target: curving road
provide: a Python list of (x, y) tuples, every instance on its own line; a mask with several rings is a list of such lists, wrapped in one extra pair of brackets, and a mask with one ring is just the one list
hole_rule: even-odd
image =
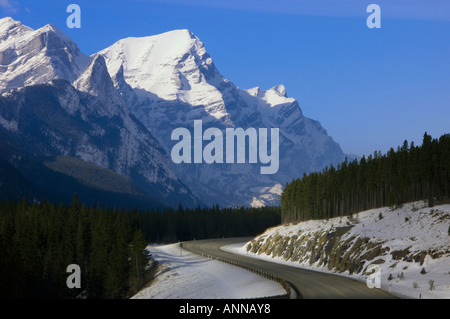
[(380, 289), (374, 288), (370, 289), (365, 284), (352, 279), (336, 275), (318, 272), (266, 261), (246, 256), (229, 253), (219, 249), (225, 245), (246, 242), (253, 238), (222, 238), (220, 239), (197, 240), (195, 241), (183, 242), (183, 248), (194, 253), (202, 255), (222, 258), (238, 262), (245, 265), (260, 269), (262, 271), (276, 275), (283, 279), (291, 285), (297, 293), (297, 297), (301, 298), (324, 299), (360, 299), (377, 298), (386, 299), (395, 297)]

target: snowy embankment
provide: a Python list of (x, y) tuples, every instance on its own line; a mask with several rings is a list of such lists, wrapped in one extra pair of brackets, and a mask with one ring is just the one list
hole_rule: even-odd
[(261, 277), (244, 269), (194, 254), (180, 248), (178, 244), (172, 244), (161, 246), (149, 246), (148, 249), (159, 264), (158, 272), (151, 284), (132, 297), (134, 299), (230, 299), (251, 298), (268, 297), (287, 293), (280, 284)]
[(414, 202), (395, 209), (383, 208), (364, 211), (349, 217), (342, 217), (318, 221), (310, 221), (274, 227), (247, 243), (222, 247), (224, 250), (299, 267), (346, 276), (365, 282), (368, 276), (367, 269), (369, 265), (378, 265), (380, 272), (381, 288), (397, 296), (407, 298), (450, 298), (450, 205), (440, 205), (429, 208), (424, 202)]

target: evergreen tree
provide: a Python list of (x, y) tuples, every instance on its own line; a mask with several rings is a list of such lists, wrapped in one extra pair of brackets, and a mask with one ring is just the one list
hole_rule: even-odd
[(133, 237), (130, 248), (131, 252), (130, 265), (130, 285), (132, 289), (136, 290), (141, 287), (144, 282), (145, 274), (144, 276), (146, 266), (148, 262), (148, 253), (146, 249), (146, 243), (145, 238), (141, 230), (139, 229), (134, 232)]

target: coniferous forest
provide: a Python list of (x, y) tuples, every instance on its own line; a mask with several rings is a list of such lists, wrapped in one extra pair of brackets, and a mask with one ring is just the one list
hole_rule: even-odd
[[(141, 286), (145, 280), (145, 268), (147, 264), (146, 241), (141, 229), (132, 224), (125, 215), (117, 211), (99, 208), (87, 208), (78, 202), (75, 195), (71, 206), (56, 205), (45, 202), (41, 204), (29, 204), (25, 201), (14, 203), (3, 202), (0, 206), (0, 297), (7, 298), (124, 298)], [(81, 289), (69, 289), (66, 282), (69, 275), (66, 268), (72, 264), (79, 265), (81, 272)]]
[[(154, 210), (121, 210), (97, 206), (86, 207), (75, 195), (71, 205), (57, 205), (50, 203), (4, 202), (0, 203), (0, 298), (87, 298), (91, 299), (112, 298), (129, 298), (144, 286), (152, 276), (148, 266), (148, 253), (145, 249), (148, 243), (168, 243), (186, 240), (231, 236), (249, 236), (258, 234), (268, 227), (279, 224), (281, 220), (281, 208), (237, 208), (231, 209), (215, 207), (209, 208), (185, 209), (181, 205), (178, 209)], [(68, 288), (66, 281), (70, 274), (66, 268), (72, 264), (79, 265), (81, 272), (81, 288)]]
[(446, 134), (434, 139), (425, 132), (421, 146), (414, 146), (413, 141), (410, 145), (406, 139), (402, 146), (398, 147), (396, 151), (392, 148), (384, 155), (376, 151), (373, 155), (349, 162), (347, 160), (335, 167), (331, 166), (320, 172), (311, 173), (291, 182), (286, 185), (281, 197), (282, 213), (282, 219), (284, 223), (302, 221), (312, 219), (322, 219), (348, 215), (365, 210), (379, 207), (400, 205), (404, 203), (419, 200), (426, 200), (430, 206), (437, 202), (446, 201), (450, 196), (450, 135)]

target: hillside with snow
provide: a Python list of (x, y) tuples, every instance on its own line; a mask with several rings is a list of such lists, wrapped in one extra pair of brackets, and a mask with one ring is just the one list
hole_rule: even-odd
[(397, 296), (407, 298), (450, 298), (450, 204), (429, 207), (423, 202), (413, 202), (394, 209), (388, 207), (364, 211), (349, 217), (339, 217), (327, 220), (315, 220), (278, 226), (270, 229), (244, 245), (223, 247), (227, 250), (251, 256), (304, 268), (347, 276), (365, 282), (369, 274), (367, 270), (370, 265), (378, 265), (381, 276), (381, 288)]

